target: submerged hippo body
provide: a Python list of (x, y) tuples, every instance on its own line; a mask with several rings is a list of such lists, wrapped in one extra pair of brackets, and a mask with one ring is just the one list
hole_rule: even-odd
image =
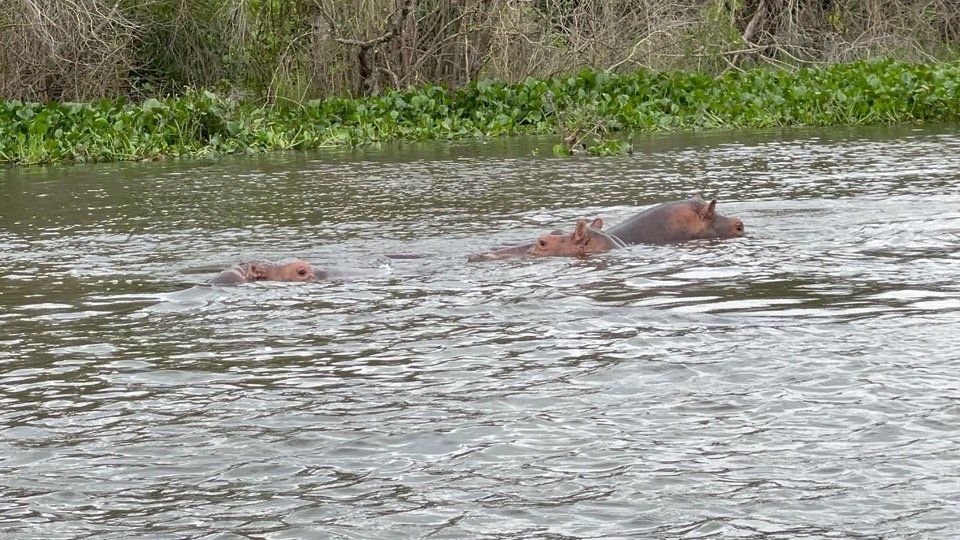
[(326, 273), (322, 270), (314, 267), (305, 261), (297, 259), (293, 261), (281, 263), (276, 263), (255, 261), (239, 263), (210, 279), (208, 283), (218, 285), (230, 285), (256, 281), (272, 281), (305, 282), (315, 281), (326, 278)]
[(715, 212), (716, 200), (706, 201), (697, 195), (687, 200), (669, 202), (654, 206), (643, 211), (610, 229), (609, 234), (628, 244), (660, 244), (675, 243), (698, 239), (720, 239), (742, 236), (744, 229), (743, 223), (738, 217), (728, 217)]
[(533, 248), (534, 243), (508, 247), (493, 251), (484, 253), (479, 253), (468, 255), (467, 262), (475, 262), (506, 259), (511, 258), (524, 257), (529, 256), (529, 252)]

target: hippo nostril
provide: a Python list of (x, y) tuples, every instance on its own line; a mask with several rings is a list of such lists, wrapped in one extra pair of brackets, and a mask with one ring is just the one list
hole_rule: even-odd
[(737, 232), (742, 233), (744, 230), (744, 226), (742, 222), (738, 222), (735, 227)]
[(538, 241), (539, 245), (539, 246), (543, 248), (547, 247), (547, 243), (546, 240), (542, 239)]

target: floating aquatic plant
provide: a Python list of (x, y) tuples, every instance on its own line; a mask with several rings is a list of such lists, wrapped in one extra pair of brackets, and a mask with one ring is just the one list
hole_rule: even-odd
[(458, 90), (427, 86), (354, 99), (341, 98), (311, 101), (301, 106), (255, 106), (198, 89), (178, 97), (133, 103), (120, 100), (91, 103), (38, 103), (0, 102), (0, 161), (15, 164), (153, 159), (163, 157), (364, 145), (382, 141), (475, 138), (522, 134), (556, 134), (568, 143), (582, 132), (590, 136), (578, 142), (592, 155), (607, 155), (628, 150), (623, 134), (654, 131), (806, 125), (818, 126), (889, 123), (913, 121), (955, 121), (960, 119), (960, 63), (916, 64), (881, 61), (782, 71), (763, 69), (726, 73), (716, 77), (694, 72), (638, 72), (627, 74), (585, 71), (573, 76), (511, 84), (482, 80)]

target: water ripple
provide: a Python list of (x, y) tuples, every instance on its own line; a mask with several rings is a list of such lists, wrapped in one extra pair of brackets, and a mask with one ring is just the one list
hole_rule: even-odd
[[(960, 451), (954, 432), (960, 414), (959, 351), (960, 139), (949, 126), (685, 134), (638, 139), (638, 154), (610, 159), (547, 160), (551, 140), (532, 139), (235, 158), (203, 163), (177, 162), (1, 171), (0, 279), (0, 536), (58, 538), (205, 537), (334, 538), (717, 538), (952, 538), (957, 536)], [(586, 260), (524, 260), (466, 264), (466, 253), (528, 241), (546, 229), (571, 228), (576, 218), (602, 216), (611, 225), (646, 205), (699, 192), (719, 198), (721, 211), (743, 217), (749, 234), (733, 241), (631, 247)], [(203, 285), (209, 276), (240, 259), (283, 259), (295, 255), (331, 269), (336, 279), (312, 285), (256, 284), (227, 288)], [(386, 259), (388, 253), (415, 254), (421, 258)]]

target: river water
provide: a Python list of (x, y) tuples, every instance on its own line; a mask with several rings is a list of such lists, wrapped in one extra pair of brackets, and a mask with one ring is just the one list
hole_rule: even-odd
[[(956, 126), (900, 127), (666, 135), (639, 139), (631, 157), (559, 159), (548, 157), (552, 139), (517, 139), (168, 162), (0, 170), (0, 538), (700, 538), (956, 538), (960, 532), (960, 140)], [(612, 225), (646, 206), (696, 193), (719, 198), (718, 210), (744, 219), (748, 235), (735, 240), (666, 246), (636, 246), (584, 260), (552, 259), (465, 263), (466, 254), (516, 243), (595, 215)], [(201, 283), (238, 260), (296, 257), (330, 268), (335, 279), (317, 284), (262, 283), (222, 289)], [(421, 254), (397, 261), (384, 254)]]

